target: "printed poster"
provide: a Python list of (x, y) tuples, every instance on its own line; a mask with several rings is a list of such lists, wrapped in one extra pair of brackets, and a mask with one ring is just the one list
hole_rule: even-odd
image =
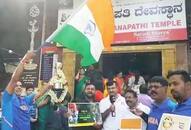
[(178, 115), (172, 114), (165, 114), (167, 113), (163, 114), (160, 122), (158, 130), (190, 130), (191, 121), (191, 117)]
[(69, 103), (68, 106), (68, 111), (70, 114), (69, 118), (68, 119), (69, 127), (73, 127), (88, 126), (93, 126), (95, 123), (100, 124), (102, 123), (101, 114), (99, 108), (99, 103)]

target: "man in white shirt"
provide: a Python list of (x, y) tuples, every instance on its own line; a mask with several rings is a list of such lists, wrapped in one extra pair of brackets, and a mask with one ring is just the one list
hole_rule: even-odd
[(136, 92), (137, 92), (138, 95), (140, 92), (139, 90), (140, 86), (140, 85), (145, 84), (145, 80), (144, 79), (137, 70), (136, 72), (135, 70), (134, 75), (135, 76), (130, 77), (128, 81), (128, 87), (129, 87)]
[(103, 122), (103, 126), (102, 130), (118, 130), (120, 129), (120, 125), (121, 119), (127, 118), (136, 118), (136, 115), (135, 115), (129, 111), (129, 109), (125, 101), (125, 100), (126, 99), (119, 94), (118, 95), (116, 83), (115, 81), (108, 81), (106, 85), (108, 86), (108, 90), (109, 96), (108, 96), (100, 101), (99, 108), (100, 106), (100, 110), (102, 117)]
[[(132, 90), (127, 90), (126, 95), (125, 93), (125, 98), (126, 102), (129, 107), (130, 111), (138, 115), (139, 116), (140, 116), (139, 113), (139, 111), (141, 115), (142, 113), (143, 112), (148, 115), (150, 112), (150, 108), (147, 106), (139, 102), (138, 101), (138, 97), (136, 92)], [(147, 122), (148, 121), (144, 121), (142, 118), (143, 123), (142, 130), (146, 130)]]

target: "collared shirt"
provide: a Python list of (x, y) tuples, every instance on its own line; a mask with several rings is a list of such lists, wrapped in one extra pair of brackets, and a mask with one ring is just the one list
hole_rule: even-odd
[(186, 101), (182, 103), (177, 105), (174, 111), (171, 112), (174, 114), (187, 116), (191, 116), (191, 96), (190, 98), (186, 100)]
[(149, 107), (150, 109), (152, 107), (153, 99), (149, 96), (146, 94), (140, 94), (142, 93), (138, 94), (138, 102), (139, 102)]
[(147, 106), (141, 103), (138, 103), (137, 107), (136, 108), (142, 111), (146, 114), (149, 114), (151, 109)]
[[(111, 112), (103, 123), (103, 127), (102, 130), (119, 130), (120, 128), (120, 123), (121, 119), (129, 117), (127, 118), (137, 118), (137, 116), (130, 112), (128, 107), (125, 101), (125, 98), (118, 94), (118, 98), (116, 100), (114, 104), (115, 106), (115, 110), (116, 116), (114, 117), (113, 118)], [(107, 97), (101, 100), (99, 104), (101, 114), (102, 113), (104, 113), (111, 105), (111, 103), (108, 95)]]
[(133, 76), (129, 78), (128, 86), (133, 90), (136, 92), (138, 93), (136, 94), (140, 94), (139, 87), (140, 89), (140, 85), (145, 84), (145, 81), (143, 77), (141, 76), (139, 76), (138, 82), (139, 83), (135, 84), (135, 76)]
[[(148, 115), (150, 112), (150, 108), (147, 106), (141, 103), (138, 103), (137, 107), (136, 108), (142, 111), (146, 114)], [(142, 118), (142, 130), (146, 130), (147, 125), (147, 121), (146, 123)]]
[(21, 130), (21, 127), (24, 130), (30, 130), (30, 118), (29, 109), (29, 105), (31, 105), (33, 101), (32, 100), (34, 96), (34, 94), (33, 94), (29, 96), (23, 97), (19, 97), (14, 94), (10, 94), (5, 90), (3, 95), (2, 108), (3, 106), (2, 115), (3, 118), (2, 123), (2, 130)]
[(169, 113), (173, 111), (171, 110), (174, 110), (176, 106), (176, 104), (170, 99), (168, 98), (166, 99), (160, 104), (153, 103), (153, 105), (150, 113), (148, 119), (147, 130), (157, 130), (158, 128), (159, 123), (163, 113)]

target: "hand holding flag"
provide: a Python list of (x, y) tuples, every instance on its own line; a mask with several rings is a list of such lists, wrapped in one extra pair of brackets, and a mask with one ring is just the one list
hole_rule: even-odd
[(46, 41), (49, 42), (59, 43), (60, 45), (72, 50), (80, 54), (83, 58), (81, 62), (82, 67), (83, 66), (88, 66), (94, 63), (98, 62), (99, 59), (103, 49), (105, 48), (109, 49), (111, 44), (113, 40), (114, 30), (114, 21), (111, 0), (88, 0), (68, 21), (54, 32)]

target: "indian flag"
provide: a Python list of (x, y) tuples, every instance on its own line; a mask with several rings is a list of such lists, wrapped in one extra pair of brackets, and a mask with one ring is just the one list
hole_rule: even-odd
[(59, 43), (60, 45), (72, 50), (78, 53), (82, 56), (81, 65), (84, 66), (88, 66), (94, 63), (98, 62), (103, 49), (106, 48), (106, 49), (110, 49), (110, 45), (113, 41), (114, 29), (114, 21), (113, 14), (112, 5), (110, 0), (89, 0), (84, 4), (83, 4), (79, 10), (74, 14), (72, 16), (69, 20), (54, 32), (46, 41), (46, 42), (50, 42)]

